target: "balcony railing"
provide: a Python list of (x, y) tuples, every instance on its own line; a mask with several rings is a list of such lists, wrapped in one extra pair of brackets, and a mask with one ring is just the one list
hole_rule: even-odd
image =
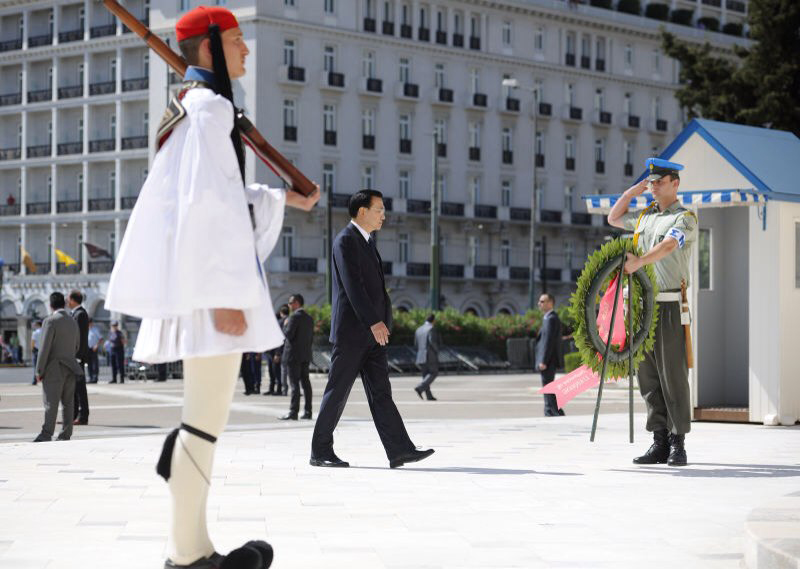
[(409, 276), (426, 277), (430, 275), (430, 263), (406, 263), (406, 275)]
[(413, 30), (411, 25), (405, 24), (401, 24), (400, 29), (400, 36), (403, 38), (407, 39), (411, 39), (413, 35)]
[(376, 20), (373, 18), (364, 18), (363, 22), (364, 30), (364, 31), (373, 33), (376, 32)]
[(454, 33), (452, 37), (453, 45), (455, 47), (463, 47), (464, 45), (464, 34)]
[(470, 37), (470, 49), (476, 50), (480, 50), (481, 48), (481, 39), (478, 37)]
[(480, 161), (481, 157), (481, 151), (480, 147), (469, 147), (468, 152), (469, 150), (469, 160), (472, 161)]
[(562, 217), (562, 212), (554, 210), (544, 210), (544, 209), (540, 211), (540, 221), (550, 223), (561, 223)]
[(575, 54), (570, 53), (566, 53), (568, 54), (565, 54), (565, 64), (569, 66), (573, 66), (574, 67), (576, 62), (576, 58)]
[(116, 34), (116, 24), (106, 24), (108, 25), (94, 26), (90, 28), (90, 37), (95, 38), (114, 35)]
[(133, 209), (139, 196), (122, 196), (121, 199), (121, 209), (126, 210)]
[(430, 214), (431, 202), (428, 200), (408, 199), (406, 205), (406, 209), (408, 213), (425, 214)]
[(390, 261), (382, 261), (382, 270), (384, 274), (384, 275), (391, 276), (393, 273), (393, 263)]
[(727, 9), (730, 10), (742, 13), (746, 12), (746, 3), (739, 0), (727, 0), (726, 3)]
[(113, 261), (107, 260), (109, 261), (88, 261), (88, 272), (91, 274), (104, 274), (111, 273), (114, 265)]
[(48, 101), (52, 101), (52, 89), (48, 88), (48, 89), (37, 90), (29, 91), (27, 99), (29, 103)]
[(329, 87), (345, 88), (345, 77), (343, 73), (337, 72), (329, 72), (327, 75), (327, 83)]
[(46, 202), (28, 202), (26, 205), (26, 214), (30, 215), (43, 214), (51, 214), (51, 201)]
[(497, 214), (498, 210), (497, 206), (480, 204), (476, 204), (473, 206), (474, 216), (477, 218), (493, 219), (497, 218)]
[(317, 258), (294, 257), (290, 257), (289, 268), (290, 272), (313, 273), (317, 272)]
[(444, 88), (440, 88), (438, 91), (438, 101), (448, 103), (453, 103), (454, 97), (454, 93), (452, 89)]
[(447, 35), (446, 31), (441, 30), (437, 30), (436, 32), (435, 39), (437, 44), (443, 45), (447, 45)]
[(581, 225), (586, 226), (591, 225), (591, 214), (587, 213), (579, 212), (571, 212), (571, 221), (573, 225)]
[(581, 56), (581, 68), (586, 69), (590, 69), (591, 67), (591, 58), (588, 56)]
[(464, 265), (456, 264), (440, 264), (440, 273), (441, 277), (446, 278), (464, 278)]
[(520, 100), (515, 98), (508, 97), (505, 101), (505, 107), (507, 111), (515, 112), (519, 112), (520, 108)]
[(463, 217), (465, 212), (465, 208), (463, 203), (451, 202), (441, 202), (441, 214), (444, 215), (458, 217)]
[(603, 124), (611, 124), (612, 120), (612, 115), (610, 112), (606, 111), (599, 111), (599, 122)]
[(17, 203), (10, 205), (0, 205), (0, 216), (15, 216), (20, 215), (21, 211), (21, 206)]
[(337, 143), (337, 131), (331, 130), (324, 130), (323, 135), (323, 141), (325, 145), (331, 146), (335, 146)]
[(375, 135), (362, 135), (362, 148), (366, 150), (375, 150)]
[(575, 120), (582, 120), (582, 109), (578, 107), (572, 107), (572, 105), (569, 109), (569, 118)]
[(39, 35), (35, 36), (29, 36), (28, 41), (28, 48), (51, 45), (53, 41), (53, 34), (48, 33), (48, 34)]
[(51, 270), (51, 266), (50, 262), (35, 262), (34, 264), (35, 270), (35, 274), (50, 274)]
[(412, 151), (412, 141), (409, 139), (400, 139), (399, 144), (399, 152), (405, 154), (410, 154)]
[(419, 29), (418, 27), (418, 40), (426, 42), (430, 41), (430, 30), (427, 28), (420, 27)]
[(574, 171), (575, 169), (575, 158), (567, 157), (565, 160), (565, 169), (569, 171)]
[(147, 148), (148, 144), (148, 137), (145, 135), (139, 135), (141, 136), (122, 137), (121, 142), (122, 150), (139, 149), (143, 148)]
[(535, 154), (535, 166), (539, 168), (543, 168), (545, 165), (545, 155), (541, 154)]
[(656, 130), (662, 132), (666, 132), (668, 128), (668, 124), (666, 120), (662, 119), (657, 119), (656, 122)]
[(624, 175), (629, 177), (634, 175), (633, 174), (633, 165), (628, 163), (624, 165)]
[(437, 157), (442, 158), (446, 158), (447, 156), (447, 144), (445, 143), (438, 143), (436, 149), (436, 153)]
[(92, 199), (89, 199), (88, 207), (89, 211), (109, 211), (115, 209), (115, 202), (114, 198), (96, 198)]
[(59, 43), (65, 43), (83, 40), (84, 34), (83, 28), (64, 32), (59, 32), (58, 37)]
[(370, 92), (381, 93), (382, 91), (382, 80), (375, 78), (367, 78), (366, 85), (366, 90)]
[(603, 72), (605, 71), (605, 60), (603, 59), (596, 59), (595, 62), (595, 67), (596, 71)]
[(115, 139), (103, 139), (97, 140), (89, 141), (89, 153), (103, 152), (114, 151), (115, 149), (116, 143)]
[(627, 123), (628, 127), (633, 128), (639, 128), (640, 124), (640, 119), (638, 116), (630, 115), (629, 114)]
[(480, 93), (474, 93), (472, 98), (473, 106), (480, 107), (487, 107), (488, 103), (488, 99), (486, 94)]
[(509, 216), (511, 220), (518, 221), (530, 221), (531, 217), (531, 209), (529, 208), (511, 207), (509, 210)]
[(21, 149), (17, 147), (18, 148), (12, 148), (0, 149), (0, 160), (15, 160), (21, 158)]
[(57, 213), (67, 213), (78, 212), (82, 211), (82, 204), (81, 200), (61, 200), (57, 202)]
[(382, 24), (382, 33), (385, 35), (394, 35), (394, 23), (389, 21), (383, 21)]
[(77, 264), (70, 265), (68, 266), (64, 264), (59, 262), (56, 266), (56, 274), (76, 274), (80, 273), (81, 267)]
[(413, 98), (418, 98), (419, 94), (419, 87), (417, 84), (409, 83), (403, 83), (403, 96)]
[(283, 126), (283, 137), (284, 141), (288, 141), (293, 142), (297, 141), (297, 126)]
[(509, 150), (503, 150), (502, 153), (502, 163), (508, 165), (513, 164), (513, 151)]
[(10, 94), (0, 95), (0, 106), (5, 106), (21, 104), (22, 100), (22, 93), (12, 93)]
[(59, 87), (58, 90), (58, 98), (63, 99), (81, 97), (83, 96), (83, 85), (77, 85), (73, 86)]
[(122, 91), (124, 92), (142, 90), (147, 90), (149, 87), (149, 77), (141, 77), (137, 78), (123, 79), (122, 84)]
[(595, 172), (599, 174), (601, 174), (605, 173), (605, 162), (600, 160), (596, 160), (595, 163)]
[(497, 267), (493, 265), (475, 265), (473, 268), (473, 274), (474, 278), (485, 279), (497, 279)]
[(17, 39), (9, 40), (0, 42), (0, 52), (4, 52), (9, 51), (22, 49), (22, 37)]
[(529, 267), (515, 267), (513, 266), (509, 268), (509, 276), (511, 280), (523, 280), (527, 281), (529, 279), (530, 271)]
[(292, 81), (305, 82), (305, 69), (301, 67), (293, 66), (289, 66), (288, 71), (288, 79)]
[(539, 114), (543, 116), (551, 116), (552, 114), (552, 105), (549, 103), (540, 102), (538, 110), (539, 110)]

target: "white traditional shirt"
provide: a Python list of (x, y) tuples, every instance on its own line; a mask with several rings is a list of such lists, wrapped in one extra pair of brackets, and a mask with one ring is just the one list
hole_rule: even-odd
[[(110, 280), (106, 303), (107, 309), (142, 318), (133, 360), (154, 363), (240, 352), (260, 352), (282, 345), (283, 335), (275, 318), (263, 264), (279, 238), (284, 214), (285, 191), (257, 184), (244, 188), (230, 134), (233, 127), (233, 107), (228, 100), (209, 89), (193, 88), (181, 99), (188, 115), (174, 129), (155, 157), (130, 218)], [(244, 310), (248, 328), (242, 336), (223, 334), (214, 328), (213, 311), (217, 308)], [(253, 230), (247, 204), (253, 204), (256, 226)]]

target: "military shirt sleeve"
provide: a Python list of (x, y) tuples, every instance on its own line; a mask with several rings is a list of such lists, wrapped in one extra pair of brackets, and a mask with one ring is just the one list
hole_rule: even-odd
[(641, 212), (640, 210), (630, 210), (619, 219), (621, 223), (626, 230), (634, 231)]
[(692, 211), (686, 211), (677, 217), (673, 226), (666, 231), (664, 239), (669, 238), (675, 239), (678, 243), (679, 248), (683, 248), (691, 245), (696, 240), (697, 226), (697, 217)]

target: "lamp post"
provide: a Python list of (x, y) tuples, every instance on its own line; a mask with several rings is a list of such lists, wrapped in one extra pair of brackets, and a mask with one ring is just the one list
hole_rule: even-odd
[(438, 218), (439, 212), (439, 196), (437, 180), (438, 176), (438, 132), (434, 130), (432, 140), (432, 170), (431, 193), (431, 249), (430, 272), (430, 305), (431, 311), (436, 311), (440, 310), (440, 253), (439, 222)]
[(517, 79), (513, 78), (507, 78), (502, 80), (502, 85), (512, 90), (519, 89), (533, 93), (533, 156), (532, 177), (531, 212), (529, 234), (529, 251), (528, 304), (529, 310), (536, 309), (538, 305), (535, 287), (535, 256), (536, 238), (535, 229), (536, 207), (536, 144), (537, 124), (538, 102), (538, 91), (532, 88), (521, 87)]

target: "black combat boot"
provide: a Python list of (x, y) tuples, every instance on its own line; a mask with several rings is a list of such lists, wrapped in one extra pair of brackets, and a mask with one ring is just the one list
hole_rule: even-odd
[(668, 466), (683, 466), (687, 465), (687, 456), (684, 445), (685, 439), (685, 434), (676, 435), (672, 433), (669, 438), (670, 440), (670, 453), (667, 462)]
[(669, 432), (666, 430), (654, 431), (653, 436), (654, 442), (645, 454), (632, 460), (634, 464), (661, 464), (666, 463), (670, 454), (670, 449)]

